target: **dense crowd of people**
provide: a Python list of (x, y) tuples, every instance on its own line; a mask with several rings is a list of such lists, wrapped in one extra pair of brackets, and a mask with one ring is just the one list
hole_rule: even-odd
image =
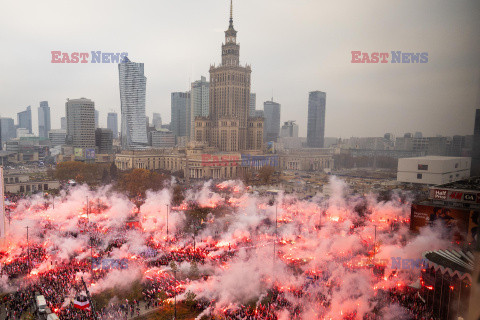
[[(113, 231), (115, 236), (104, 237), (108, 230), (102, 229), (83, 216), (78, 222), (78, 230), (68, 235), (74, 237), (82, 233), (90, 235), (89, 244), (92, 256), (79, 260), (74, 258), (58, 263), (48, 263), (47, 253), (41, 244), (33, 242), (20, 247), (20, 253), (16, 256), (7, 258), (7, 253), (0, 253), (0, 257), (3, 261), (0, 276), (6, 276), (10, 281), (22, 279), (22, 284), (17, 291), (4, 295), (2, 302), (2, 313), (7, 320), (16, 320), (28, 312), (35, 313), (35, 292), (44, 296), (50, 309), (58, 315), (61, 320), (130, 319), (140, 315), (143, 309), (149, 310), (162, 307), (172, 299), (186, 293), (185, 289), (191, 281), (184, 275), (177, 278), (177, 274), (165, 267), (174, 263), (207, 264), (214, 266), (226, 266), (240, 248), (247, 249), (255, 247), (250, 239), (239, 240), (234, 244), (193, 238), (189, 233), (177, 233), (165, 241), (156, 242), (149, 238), (146, 243), (147, 250), (133, 257), (123, 259), (121, 263), (113, 264), (102, 264), (103, 259), (109, 259), (114, 249), (120, 249), (127, 241), (127, 234), (135, 225), (118, 226)], [(280, 240), (278, 252), (280, 260), (298, 275), (302, 273), (305, 279), (304, 284), (287, 288), (275, 285), (267, 291), (266, 297), (253, 305), (234, 304), (222, 309), (214, 299), (194, 299), (190, 305), (192, 311), (205, 314), (207, 319), (264, 320), (278, 320), (279, 314), (286, 313), (290, 319), (301, 319), (307, 305), (317, 306), (320, 313), (329, 311), (331, 301), (329, 297), (309, 289), (313, 286), (339, 286), (326, 270), (312, 273), (301, 268), (307, 263), (304, 258), (280, 255), (283, 246), (288, 247), (291, 243), (286, 240)], [(112, 300), (100, 307), (94, 304), (88, 309), (83, 310), (75, 307), (73, 300), (79, 294), (85, 291), (82, 275), (89, 274), (88, 284), (93, 284), (106, 277), (112, 268), (128, 268), (128, 259), (144, 268), (145, 275), (141, 283), (141, 298), (130, 300)], [(396, 305), (403, 307), (413, 320), (436, 320), (415, 292), (396, 287), (380, 292), (371, 300), (372, 310), (361, 317), (363, 320), (380, 320), (383, 316), (382, 312), (387, 306)], [(268, 218), (252, 232), (252, 236), (259, 237), (273, 224)], [(358, 320), (360, 316), (355, 312), (342, 314), (342, 320)], [(13, 204), (21, 200), (21, 196), (7, 195), (9, 201)], [(345, 265), (349, 257), (338, 257), (339, 264)], [(208, 275), (197, 274), (195, 278), (207, 280)], [(270, 235), (266, 234), (264, 241), (271, 241)], [(97, 211), (101, 212), (105, 207), (98, 205)], [(33, 210), (45, 210), (40, 205)], [(34, 269), (42, 264), (42, 270)], [(93, 208), (89, 214), (96, 214)], [(352, 233), (357, 226), (351, 228)], [(55, 227), (44, 225), (45, 228)]]

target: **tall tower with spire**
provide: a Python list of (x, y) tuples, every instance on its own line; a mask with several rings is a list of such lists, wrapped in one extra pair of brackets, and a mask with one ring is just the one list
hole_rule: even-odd
[(231, 0), (229, 26), (225, 33), (225, 41), (222, 45), (222, 62), (219, 66), (211, 65), (210, 70), (210, 90), (209, 117), (196, 117), (195, 122), (195, 140), (199, 142), (205, 142), (223, 152), (235, 152), (249, 150), (263, 150), (263, 118), (249, 118), (250, 91), (251, 85), (251, 69), (249, 65), (241, 66), (240, 61), (240, 47), (237, 41), (237, 32), (234, 28), (233, 21), (233, 1)]

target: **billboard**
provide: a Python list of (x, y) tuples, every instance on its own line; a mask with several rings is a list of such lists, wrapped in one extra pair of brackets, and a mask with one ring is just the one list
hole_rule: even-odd
[(418, 232), (422, 227), (435, 224), (439, 222), (443, 224), (446, 228), (452, 232), (455, 241), (463, 242), (465, 241), (472, 242), (478, 238), (480, 234), (480, 211), (470, 210), (472, 209), (446, 207), (432, 204), (413, 204), (411, 208), (411, 230)]
[(95, 159), (95, 149), (87, 148), (85, 151), (85, 158), (90, 160)]
[(202, 154), (202, 166), (220, 167), (221, 166), (238, 166), (240, 161), (240, 155), (236, 154), (230, 155), (218, 155), (206, 154)]
[(271, 141), (270, 140), (267, 144), (266, 151), (267, 154), (274, 154), (275, 152), (275, 142)]
[(83, 148), (74, 148), (74, 156), (77, 158), (82, 158), (84, 157)]
[(242, 162), (241, 163), (242, 167), (245, 167), (260, 168), (264, 166), (269, 166), (278, 167), (279, 165), (279, 159), (277, 155), (266, 156), (258, 155), (242, 154), (241, 157)]
[(238, 166), (254, 168), (260, 168), (268, 165), (276, 167), (280, 166), (279, 165), (279, 160), (278, 155), (260, 155), (242, 154), (222, 155), (202, 154), (202, 166), (208, 166), (212, 167), (227, 166), (237, 167)]

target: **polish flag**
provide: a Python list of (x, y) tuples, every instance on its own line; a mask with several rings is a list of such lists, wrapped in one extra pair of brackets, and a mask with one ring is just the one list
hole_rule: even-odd
[(84, 296), (76, 296), (74, 300), (74, 307), (78, 309), (91, 311), (91, 309), (89, 300)]

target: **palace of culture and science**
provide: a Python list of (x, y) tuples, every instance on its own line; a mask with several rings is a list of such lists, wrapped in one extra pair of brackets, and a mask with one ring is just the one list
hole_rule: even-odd
[(233, 13), (231, 4), (229, 27), (225, 34), (225, 42), (222, 46), (222, 63), (218, 66), (210, 66), (210, 88), (209, 117), (195, 117), (195, 141), (203, 142), (224, 152), (234, 152), (263, 149), (263, 118), (249, 116), (250, 91), (251, 87), (251, 69), (249, 65), (241, 66), (239, 58), (240, 46), (237, 42), (237, 33), (233, 25)]

